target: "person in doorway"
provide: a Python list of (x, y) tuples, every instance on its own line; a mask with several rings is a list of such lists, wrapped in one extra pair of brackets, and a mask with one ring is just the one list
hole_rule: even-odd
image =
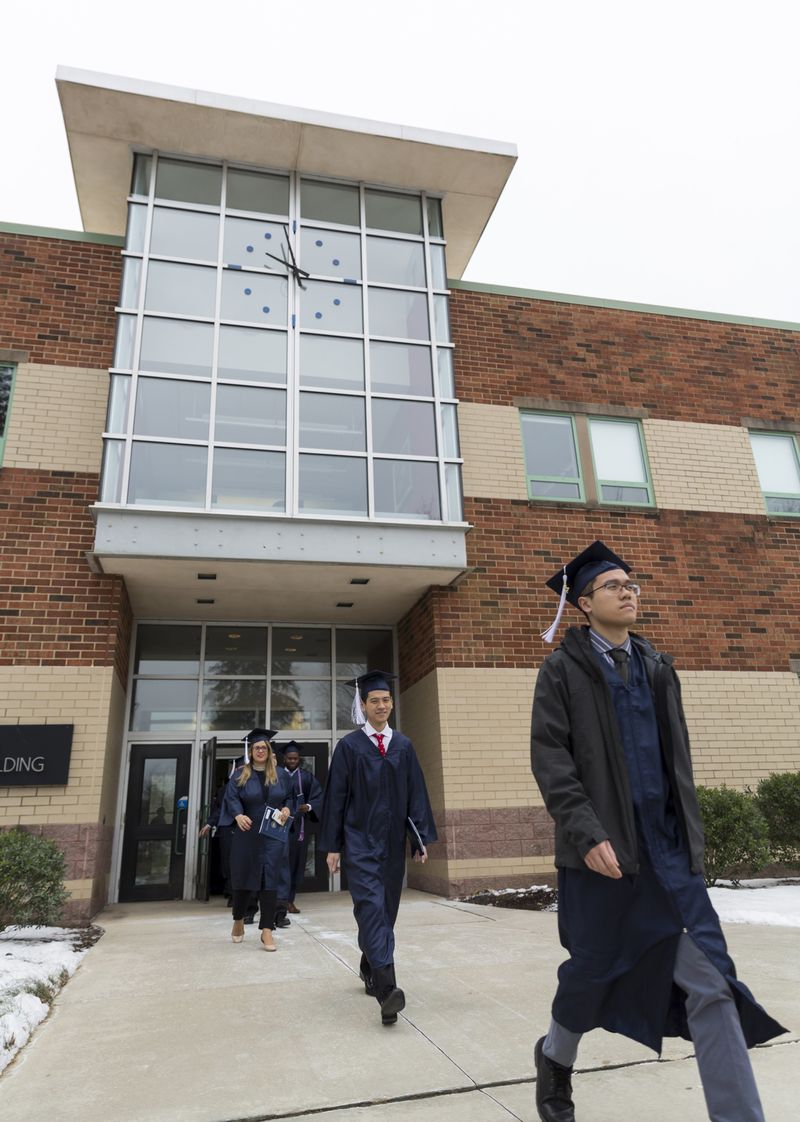
[(301, 766), (300, 747), (294, 740), (283, 746), (284, 757), (283, 765), (289, 777), (290, 789), (289, 805), (293, 816), (289, 837), (289, 885), (287, 897), (287, 909), (290, 914), (299, 914), (299, 910), (294, 901), (304, 876), (309, 844), (309, 837), (305, 827), (307, 819), (318, 822), (322, 803), (322, 787), (313, 773)]
[(277, 949), (272, 933), (275, 923), (277, 892), (286, 850), (285, 839), (274, 839), (260, 831), (267, 811), (277, 812), (279, 821), (285, 823), (291, 815), (287, 800), (289, 794), (283, 769), (279, 771), (271, 743), (276, 731), (256, 728), (245, 737), (245, 753), (243, 766), (235, 770), (227, 785), (219, 824), (222, 828), (235, 823), (236, 828), (231, 839), (230, 871), (233, 905), (232, 942), (239, 943), (243, 941), (245, 913), (253, 894), (258, 893), (261, 945), (265, 950), (273, 951)]
[(688, 734), (673, 660), (631, 630), (637, 618), (640, 586), (629, 578), (630, 566), (597, 540), (546, 583), (562, 597), (555, 623), (544, 636), (550, 642), (566, 601), (582, 611), (589, 626), (569, 628), (560, 647), (543, 664), (537, 676), (532, 712), (531, 765), (546, 806), (555, 822), (555, 858), (558, 874), (560, 940), (571, 957), (560, 966), (549, 1032), (535, 1044), (536, 1104), (541, 1122), (575, 1122), (571, 1077), (581, 1035), (597, 1027), (623, 1034), (661, 1053), (663, 1036), (682, 1036), (693, 1041), (709, 1116), (715, 1122), (763, 1122), (764, 1117), (746, 1048), (785, 1032), (738, 979), (703, 879), (703, 831), (693, 779)]
[(411, 741), (388, 723), (394, 705), (389, 683), (395, 676), (375, 670), (349, 683), (356, 689), (353, 718), (362, 727), (340, 739), (334, 751), (325, 790), (319, 841), (331, 873), (337, 873), (341, 862), (346, 870), (358, 931), (358, 943), (361, 951), (360, 974), (367, 994), (377, 998), (383, 1025), (394, 1024), (405, 1005), (405, 995), (396, 982), (394, 959), (394, 929), (405, 871), (405, 838), (409, 833), (414, 861), (426, 862), (427, 848), (437, 837), (424, 777)]

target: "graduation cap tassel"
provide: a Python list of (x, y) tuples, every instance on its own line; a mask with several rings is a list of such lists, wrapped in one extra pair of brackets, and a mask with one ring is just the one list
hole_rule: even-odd
[(547, 643), (552, 643), (561, 619), (566, 601), (568, 590), (567, 570), (565, 565), (563, 570), (561, 594), (556, 616), (553, 622), (545, 631), (541, 633), (541, 638)]
[(355, 692), (351, 708), (351, 720), (357, 726), (363, 726), (366, 722), (366, 718), (362, 707), (359, 686), (356, 678), (356, 685)]
[(248, 737), (244, 737), (244, 762), (247, 766), (250, 762), (249, 755), (249, 744)]

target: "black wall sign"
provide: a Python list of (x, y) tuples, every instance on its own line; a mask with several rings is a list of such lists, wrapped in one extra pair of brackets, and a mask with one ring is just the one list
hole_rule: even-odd
[(73, 732), (74, 725), (0, 725), (0, 787), (21, 786), (67, 785)]

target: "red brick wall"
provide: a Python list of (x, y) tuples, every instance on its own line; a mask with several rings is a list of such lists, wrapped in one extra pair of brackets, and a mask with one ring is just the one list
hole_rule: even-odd
[(112, 362), (115, 326), (114, 308), (118, 302), (122, 261), (119, 247), (0, 232), (0, 348), (27, 351), (30, 362), (106, 369)]
[(456, 351), (456, 389), (461, 400), (510, 406), (520, 395), (644, 408), (663, 419), (740, 425), (743, 415), (797, 423), (800, 388), (800, 332), (596, 307), (461, 290), (451, 292), (451, 322)]
[(123, 683), (127, 680), (128, 639), (130, 632), (130, 610), (122, 578), (95, 574), (90, 570), (84, 554), (93, 548), (94, 526), (87, 508), (96, 498), (98, 482), (97, 475), (1, 468), (0, 477), (0, 665), (115, 665)]

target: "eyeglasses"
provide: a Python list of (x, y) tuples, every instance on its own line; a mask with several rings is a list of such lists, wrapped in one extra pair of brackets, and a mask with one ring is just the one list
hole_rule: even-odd
[(590, 592), (586, 594), (587, 597), (604, 590), (613, 595), (617, 594), (621, 591), (629, 592), (633, 595), (638, 597), (641, 592), (641, 587), (638, 583), (632, 582), (623, 583), (617, 580), (610, 580), (595, 588)]
[(262, 743), (258, 743), (251, 746), (251, 752), (260, 751), (268, 752), (270, 750), (268, 745)]

